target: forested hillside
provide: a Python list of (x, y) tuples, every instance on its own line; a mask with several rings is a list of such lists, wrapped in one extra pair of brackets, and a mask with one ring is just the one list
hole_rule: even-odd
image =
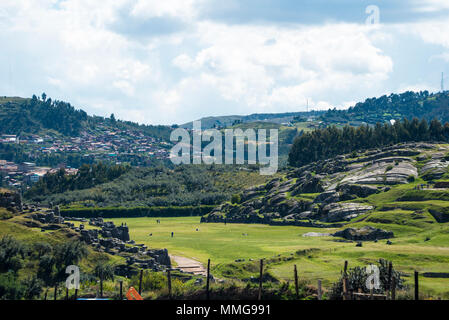
[(42, 196), (59, 193), (72, 190), (78, 190), (90, 188), (104, 183), (112, 181), (130, 170), (131, 166), (115, 165), (109, 165), (102, 163), (81, 166), (77, 173), (74, 175), (67, 175), (65, 169), (60, 169), (56, 174), (47, 174), (26, 192), (26, 197)]
[(378, 98), (372, 98), (368, 99), (364, 102), (360, 102), (347, 110), (330, 110), (321, 117), (325, 122), (332, 123), (365, 122), (369, 124), (374, 124), (378, 122), (384, 122), (392, 120), (399, 120), (405, 118), (410, 120), (415, 117), (429, 120), (437, 119), (443, 122), (449, 121), (449, 91), (432, 94), (427, 91), (417, 92), (408, 91), (401, 94), (395, 94), (385, 95)]
[(101, 164), (92, 166), (83, 166), (78, 174), (72, 177), (59, 173), (48, 175), (30, 189), (25, 195), (26, 199), (45, 204), (64, 205), (87, 207), (97, 206), (102, 207), (132, 207), (214, 205), (230, 199), (232, 194), (239, 192), (242, 188), (266, 182), (267, 177), (259, 175), (258, 166), (253, 169), (231, 166), (183, 165), (171, 169), (161, 166), (153, 168), (131, 168), (120, 166), (106, 166)]
[(402, 142), (425, 141), (439, 142), (440, 141), (449, 142), (449, 123), (446, 122), (444, 126), (437, 120), (433, 120), (429, 123), (423, 119), (420, 122), (416, 117), (411, 121), (405, 119), (402, 121), (397, 121), (393, 124), (385, 122), (383, 125), (378, 123), (374, 126), (363, 125), (356, 128), (348, 125), (342, 128), (332, 126), (306, 133), (296, 138), (290, 151), (289, 156), (289, 164), (298, 167), (319, 160), (327, 159), (357, 150), (386, 146)]
[(112, 128), (127, 129), (136, 129), (147, 135), (168, 141), (171, 128), (167, 126), (155, 126), (141, 125), (132, 122), (117, 120), (113, 115), (107, 118), (96, 116), (89, 116), (85, 111), (76, 109), (69, 103), (61, 101), (53, 100), (44, 93), (41, 98), (34, 95), (31, 99), (2, 97), (0, 99), (0, 133), (17, 135), (28, 134), (42, 134), (50, 131), (64, 136), (73, 137), (78, 137), (83, 130), (94, 129), (99, 125), (108, 126)]

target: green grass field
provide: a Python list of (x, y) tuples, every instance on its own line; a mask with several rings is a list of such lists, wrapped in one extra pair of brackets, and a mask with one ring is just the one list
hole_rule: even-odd
[[(423, 233), (413, 226), (403, 226), (395, 228), (394, 225), (375, 224), (376, 226), (395, 230), (399, 236), (393, 240), (393, 246), (386, 245), (386, 241), (372, 242), (365, 242), (362, 248), (356, 247), (354, 243), (338, 242), (332, 237), (302, 237), (307, 232), (331, 233), (336, 229), (321, 229), (287, 226), (277, 226), (238, 224), (200, 224), (200, 217), (187, 217), (185, 218), (161, 218), (161, 224), (157, 224), (156, 218), (144, 218), (112, 219), (116, 225), (126, 222), (130, 229), (131, 238), (138, 243), (144, 243), (152, 248), (167, 248), (170, 254), (183, 256), (196, 259), (204, 263), (210, 258), (214, 269), (221, 277), (224, 266), (236, 266), (235, 259), (256, 260), (262, 258), (270, 259), (279, 255), (287, 259), (269, 264), (267, 268), (276, 278), (293, 281), (293, 265), (297, 264), (301, 279), (315, 283), (317, 279), (323, 279), (323, 285), (328, 287), (339, 277), (344, 261), (348, 260), (350, 266), (365, 266), (382, 258), (393, 261), (395, 268), (409, 275), (415, 270), (422, 272), (449, 272), (449, 228), (448, 224), (432, 225)], [(423, 292), (430, 296), (437, 296), (449, 298), (449, 279), (440, 279), (422, 278), (421, 285)], [(315, 249), (302, 255), (295, 254), (298, 250)], [(387, 213), (372, 213), (376, 217)], [(406, 277), (407, 283), (411, 284), (410, 277)], [(363, 222), (358, 222), (354, 225), (363, 225)], [(170, 238), (173, 231), (174, 237)], [(426, 241), (427, 236), (431, 239)]]

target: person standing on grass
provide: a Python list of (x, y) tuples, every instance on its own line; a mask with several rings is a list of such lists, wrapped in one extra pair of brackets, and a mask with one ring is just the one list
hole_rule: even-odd
[(171, 236), (173, 239), (174, 235), (174, 232), (171, 232)]

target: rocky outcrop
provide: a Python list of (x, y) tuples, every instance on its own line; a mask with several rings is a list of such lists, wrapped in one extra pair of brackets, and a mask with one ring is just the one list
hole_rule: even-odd
[(340, 201), (341, 198), (339, 193), (335, 191), (331, 190), (332, 191), (327, 191), (322, 193), (315, 198), (314, 203), (323, 203), (325, 204), (332, 203)]
[(433, 159), (429, 161), (421, 168), (420, 172), (423, 178), (424, 179), (428, 181), (432, 180), (439, 179), (446, 173), (449, 165), (449, 162), (442, 158), (436, 158), (438, 159)]
[(301, 177), (299, 177), (296, 183), (292, 188), (292, 190), (291, 194), (294, 195), (305, 193), (317, 193), (322, 192), (325, 190), (324, 189), (320, 176), (313, 175), (309, 172), (305, 172)]
[(322, 210), (322, 214), (324, 215), (323, 220), (331, 222), (343, 221), (352, 219), (368, 212), (374, 209), (374, 207), (369, 205), (365, 205), (358, 203), (333, 203), (325, 206)]
[(371, 241), (394, 238), (393, 232), (386, 231), (381, 229), (374, 228), (370, 226), (368, 226), (358, 229), (352, 228), (348, 228), (337, 232), (332, 235), (335, 237), (341, 237), (348, 240), (359, 241)]
[(373, 184), (380, 185), (384, 185), (407, 184), (410, 176), (417, 177), (418, 173), (417, 168), (413, 165), (411, 160), (407, 158), (401, 158), (400, 160), (396, 158), (383, 158), (372, 162), (362, 169), (347, 176), (340, 182), (343, 184), (356, 184), (369, 185)]
[(339, 191), (339, 196), (342, 201), (350, 200), (354, 199), (358, 197), (361, 198), (365, 198), (373, 194), (380, 192), (380, 191), (377, 187), (365, 185), (346, 184), (342, 184), (337, 187), (337, 191)]
[[(202, 222), (216, 222), (263, 223), (281, 225), (289, 224), (294, 225), (333, 223), (341, 223), (365, 214), (375, 209), (372, 205), (357, 203), (359, 198), (366, 198), (381, 192), (387, 192), (393, 185), (409, 183), (418, 177), (417, 158), (423, 156), (424, 160), (428, 159), (429, 150), (436, 149), (435, 145), (423, 143), (407, 143), (363, 152), (359, 151), (355, 154), (340, 156), (331, 159), (319, 161), (289, 171), (284, 178), (277, 177), (266, 184), (244, 190), (240, 194), (240, 203), (221, 205), (207, 215), (202, 218)], [(443, 152), (429, 161), (428, 168), (443, 167), (445, 159)], [(425, 165), (422, 170), (428, 169)]]
[(23, 210), (22, 201), (21, 195), (17, 192), (5, 189), (0, 189), (0, 207), (5, 208), (11, 211), (16, 212), (20, 212)]
[(65, 228), (69, 228), (79, 233), (80, 240), (84, 242), (100, 252), (105, 252), (110, 254), (123, 256), (128, 259), (128, 265), (118, 267), (117, 274), (122, 275), (132, 275), (137, 268), (151, 269), (155, 271), (161, 271), (171, 266), (170, 258), (166, 249), (148, 249), (144, 244), (137, 244), (130, 239), (128, 226), (124, 223), (119, 226), (115, 226), (113, 222), (105, 221), (101, 218), (89, 219), (89, 225), (96, 227), (95, 229), (86, 229), (82, 223), (79, 227), (68, 221), (76, 221), (85, 222), (86, 220), (81, 220), (73, 218), (64, 218), (56, 214), (51, 210), (46, 213), (33, 213), (29, 214), (30, 221), (31, 226), (33, 222), (43, 230), (57, 230)]
[(440, 223), (444, 223), (449, 222), (449, 213), (447, 209), (446, 208), (442, 208), (440, 209), (429, 209), (429, 213), (434, 217), (436, 221)]

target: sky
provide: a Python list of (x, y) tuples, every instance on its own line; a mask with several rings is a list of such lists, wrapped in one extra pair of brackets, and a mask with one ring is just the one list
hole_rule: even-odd
[(449, 88), (449, 0), (229, 0), (0, 0), (0, 96), (30, 97), (44, 92), (53, 99), (66, 101), (90, 114), (105, 116), (115, 113), (116, 118), (148, 124), (180, 124), (203, 117), (239, 114), (304, 111), (308, 100), (310, 109), (346, 108), (368, 98), (410, 90), (440, 92), (441, 72), (447, 74), (446, 83)]

